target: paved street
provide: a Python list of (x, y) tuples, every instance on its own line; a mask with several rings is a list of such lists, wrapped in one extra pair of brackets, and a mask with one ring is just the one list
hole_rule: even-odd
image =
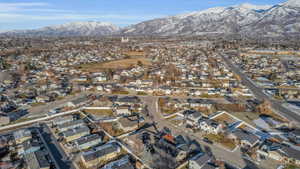
[(54, 101), (55, 102), (48, 103), (45, 105), (43, 105), (32, 107), (28, 110), (29, 112), (28, 116), (43, 115), (47, 113), (52, 109), (56, 108), (65, 104), (73, 100), (81, 97), (87, 94), (90, 94), (87, 92), (82, 92), (75, 95), (71, 95), (67, 96), (64, 98), (63, 99)]
[(57, 163), (58, 164), (60, 169), (75, 169), (75, 168), (72, 163), (72, 162), (67, 160), (67, 156), (65, 152), (63, 150), (59, 144), (56, 140), (56, 139), (52, 134), (50, 130), (46, 124), (41, 124), (41, 131), (40, 131), (50, 150)]
[(263, 100), (268, 100), (272, 105), (272, 107), (276, 112), (290, 120), (295, 122), (299, 124), (300, 122), (300, 115), (282, 106), (282, 103), (276, 100), (275, 100), (264, 93), (262, 88), (257, 87), (237, 66), (233, 64), (227, 56), (222, 55), (223, 58), (226, 63), (231, 69), (232, 71), (241, 77), (242, 83), (248, 87), (258, 99)]
[[(63, 99), (54, 101), (55, 102), (48, 103), (45, 105), (43, 105), (32, 107), (28, 110), (29, 112), (30, 113), (26, 116), (39, 116), (44, 115), (50, 111), (52, 109), (56, 108), (65, 104), (75, 99), (82, 97), (86, 95), (93, 94), (102, 94), (100, 93), (90, 92), (86, 91), (88, 92), (82, 92), (75, 95), (71, 95), (67, 96), (64, 98)], [(168, 97), (166, 96), (148, 96), (130, 95), (126, 95), (108, 94), (104, 94), (102, 95), (109, 96), (116, 96), (116, 95), (120, 97), (131, 96), (137, 96), (141, 98), (153, 98)], [(207, 99), (215, 102), (218, 103), (228, 103), (228, 101), (226, 99), (222, 98), (211, 98)], [(197, 98), (199, 97), (194, 97), (190, 96), (182, 97), (176, 96), (178, 97), (169, 96), (175, 99), (180, 99)]]

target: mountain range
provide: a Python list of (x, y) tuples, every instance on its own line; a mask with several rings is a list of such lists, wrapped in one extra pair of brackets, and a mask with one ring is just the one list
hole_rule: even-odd
[(109, 23), (97, 22), (79, 22), (67, 23), (62, 25), (45, 27), (40, 29), (16, 31), (12, 31), (1, 33), (1, 35), (24, 36), (99, 36), (120, 35), (124, 35), (128, 36), (133, 35), (157, 35), (161, 36), (184, 35), (199, 35), (212, 33), (231, 34), (240, 34), (250, 36), (272, 36), (300, 35), (300, 0), (289, 0), (283, 3), (271, 6), (267, 5), (263, 6), (259, 6), (250, 4), (245, 4), (229, 7), (217, 7), (201, 11), (155, 19), (143, 22), (123, 28), (114, 25)]

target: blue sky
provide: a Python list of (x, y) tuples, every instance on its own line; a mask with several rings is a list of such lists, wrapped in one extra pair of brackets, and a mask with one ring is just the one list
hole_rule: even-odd
[(244, 3), (249, 3), (257, 5), (271, 5), (284, 2), (286, 0), (0, 0), (0, 31), (16, 29), (30, 29), (39, 28), (44, 26), (60, 24), (68, 22), (81, 21), (97, 21), (110, 22), (117, 25), (124, 26), (155, 18), (179, 14), (206, 9), (208, 8), (220, 6), (231, 6)]

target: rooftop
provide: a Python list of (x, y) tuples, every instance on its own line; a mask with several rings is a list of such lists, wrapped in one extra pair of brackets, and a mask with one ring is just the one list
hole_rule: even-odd
[(114, 152), (120, 152), (120, 147), (115, 143), (108, 143), (104, 145), (98, 147), (93, 150), (86, 152), (85, 151), (82, 155), (85, 160), (85, 161), (89, 161), (93, 160), (97, 158), (99, 158), (108, 154), (110, 154)]

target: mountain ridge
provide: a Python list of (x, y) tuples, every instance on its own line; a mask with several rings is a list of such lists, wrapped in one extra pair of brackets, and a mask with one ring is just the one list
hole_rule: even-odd
[(248, 36), (284, 36), (290, 34), (300, 34), (300, 0), (289, 0), (283, 3), (275, 5), (255, 5), (247, 3), (228, 7), (215, 7), (204, 10), (160, 18), (144, 21), (136, 24), (121, 28), (110, 23), (98, 22), (93, 21), (89, 22), (75, 22), (59, 25), (46, 27), (34, 30), (15, 31), (3, 33), (6, 35), (41, 36), (101, 36), (120, 35), (124, 36), (139, 35), (156, 35), (163, 36), (186, 35), (198, 35), (210, 33), (233, 34), (240, 34)]
[(37, 29), (23, 30), (17, 30), (9, 31), (1, 33), (0, 34), (10, 36), (41, 36), (108, 36), (120, 31), (120, 27), (117, 26), (111, 23), (103, 22), (91, 21), (88, 21), (84, 22), (70, 22), (58, 25), (48, 26), (41, 28)]

